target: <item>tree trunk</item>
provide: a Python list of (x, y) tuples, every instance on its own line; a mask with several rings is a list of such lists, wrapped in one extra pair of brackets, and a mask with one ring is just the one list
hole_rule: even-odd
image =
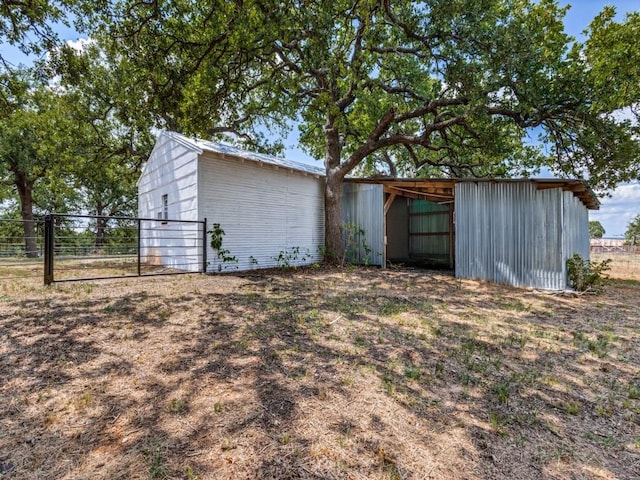
[(23, 222), (25, 249), (25, 256), (29, 258), (34, 258), (38, 256), (36, 231), (33, 214), (33, 181), (28, 179), (23, 173), (15, 173), (15, 184), (19, 195), (21, 207), (21, 214)]
[(96, 220), (96, 228), (95, 247), (95, 251), (99, 252), (104, 245), (105, 241), (105, 234), (107, 219), (102, 217), (104, 211), (104, 207), (100, 204), (96, 206), (96, 215), (100, 216)]
[(344, 244), (342, 234), (342, 183), (344, 176), (340, 163), (341, 147), (339, 135), (333, 121), (330, 117), (325, 125), (325, 144), (326, 148), (325, 161), (326, 176), (325, 183), (325, 261), (334, 264), (341, 263), (344, 256)]
[(326, 179), (325, 188), (325, 261), (336, 264), (341, 263), (344, 256), (344, 243), (342, 233), (342, 178), (328, 171)]

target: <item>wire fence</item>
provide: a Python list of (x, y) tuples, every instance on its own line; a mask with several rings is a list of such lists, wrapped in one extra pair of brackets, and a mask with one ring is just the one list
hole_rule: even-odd
[(28, 220), (0, 219), (0, 279), (35, 277), (42, 276), (42, 268), (44, 252), (44, 219)]
[(142, 218), (52, 214), (40, 219), (29, 221), (10, 219), (0, 219), (0, 279), (35, 277), (44, 278), (45, 285), (55, 282), (134, 276), (161, 275), (204, 272), (206, 268), (206, 221), (190, 221), (167, 219), (146, 219)]
[(609, 275), (613, 278), (628, 280), (640, 280), (640, 246), (618, 245), (620, 246), (612, 246), (604, 248), (600, 246), (591, 246), (591, 260), (597, 262), (601, 262), (608, 259), (610, 268)]
[(160, 275), (203, 272), (206, 268), (206, 221), (193, 221), (162, 219), (150, 219), (127, 217), (110, 217), (83, 215), (52, 215), (49, 221), (52, 222), (52, 266), (45, 265), (45, 283), (52, 282), (134, 276)]

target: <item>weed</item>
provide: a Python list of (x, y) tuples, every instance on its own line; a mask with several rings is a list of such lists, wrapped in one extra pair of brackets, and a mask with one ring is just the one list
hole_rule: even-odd
[(640, 399), (640, 381), (630, 381), (627, 386), (627, 390), (629, 399)]
[(460, 381), (463, 385), (474, 385), (478, 383), (479, 381), (477, 378), (470, 374), (466, 372), (462, 372), (460, 373), (459, 373), (458, 377)]
[(233, 256), (230, 251), (222, 246), (225, 233), (220, 224), (218, 223), (214, 223), (212, 229), (207, 232), (211, 235), (211, 239), (210, 243), (211, 247), (216, 253), (217, 259), (221, 262), (218, 266), (218, 271), (222, 270), (224, 264), (233, 263), (238, 263), (237, 257)]
[(93, 397), (89, 392), (85, 392), (83, 395), (73, 401), (74, 408), (79, 411), (87, 408), (92, 405), (93, 401)]
[(363, 336), (359, 334), (356, 334), (354, 338), (354, 344), (358, 347), (365, 348), (369, 346), (370, 344), (368, 340)]
[(595, 340), (587, 340), (587, 346), (588, 350), (595, 354), (599, 357), (602, 358), (606, 356), (608, 352), (609, 345), (611, 340), (611, 335), (607, 334), (598, 334)]
[(380, 306), (379, 313), (384, 316), (393, 316), (401, 313), (407, 311), (407, 306), (401, 303), (396, 300), (390, 299), (386, 299), (382, 305)]
[(393, 394), (395, 390), (395, 388), (391, 378), (390, 377), (385, 375), (382, 379), (383, 387), (385, 391), (389, 394)]
[(590, 440), (602, 446), (609, 448), (617, 447), (621, 442), (612, 435), (607, 436), (589, 431), (585, 433), (585, 437)]
[(362, 264), (369, 265), (370, 257), (372, 251), (371, 247), (366, 243), (365, 236), (365, 231), (358, 225), (352, 222), (347, 222), (342, 225), (341, 229), (343, 234), (345, 247), (343, 259), (341, 259), (342, 265), (349, 264)]
[(217, 414), (222, 412), (224, 408), (223, 404), (221, 402), (217, 401), (213, 403), (213, 412)]
[(506, 435), (508, 432), (506, 428), (509, 422), (508, 417), (502, 413), (496, 412), (491, 412), (489, 418), (489, 422), (491, 426), (495, 432), (502, 436)]
[(577, 415), (580, 411), (580, 405), (578, 402), (572, 401), (568, 401), (566, 402), (562, 402), (561, 404), (561, 408), (567, 413), (571, 415)]
[(278, 256), (272, 258), (276, 263), (277, 267), (283, 270), (287, 270), (292, 268), (295, 269), (300, 263), (304, 263), (310, 257), (310, 253), (308, 249), (303, 253), (300, 252), (300, 247), (296, 246), (291, 248), (288, 250), (283, 250), (279, 252)]
[(601, 262), (593, 262), (583, 258), (579, 254), (575, 254), (566, 261), (567, 267), (567, 273), (568, 283), (570, 287), (578, 291), (589, 291), (598, 292), (602, 291), (605, 282), (608, 277), (605, 273), (611, 269), (611, 259), (607, 259)]
[(176, 414), (180, 414), (185, 413), (187, 409), (187, 405), (185, 400), (181, 398), (177, 399), (171, 399), (166, 408), (167, 413)]
[(187, 466), (186, 468), (186, 472), (187, 480), (199, 480), (199, 477), (195, 472), (191, 466)]
[(226, 451), (231, 450), (236, 448), (236, 445), (230, 437), (223, 437), (221, 441), (221, 443), (220, 447), (222, 451)]
[(144, 451), (148, 465), (148, 472), (151, 479), (163, 479), (168, 477), (169, 471), (165, 464), (165, 460), (163, 455), (162, 448), (158, 442), (155, 439)]
[(522, 349), (526, 344), (528, 340), (527, 336), (523, 335), (518, 335), (511, 332), (506, 338), (503, 343), (505, 346), (514, 347)]
[(510, 387), (509, 383), (504, 381), (500, 381), (492, 388), (492, 392), (496, 395), (499, 403), (505, 404), (508, 402), (510, 395)]
[(406, 377), (412, 380), (419, 380), (421, 376), (421, 372), (420, 368), (412, 364), (405, 366), (404, 374), (405, 376)]

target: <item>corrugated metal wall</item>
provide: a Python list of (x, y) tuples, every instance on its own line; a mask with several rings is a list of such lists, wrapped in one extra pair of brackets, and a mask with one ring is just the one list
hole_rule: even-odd
[(564, 262), (566, 268), (566, 259), (577, 253), (585, 259), (590, 259), (590, 247), (588, 223), (588, 211), (579, 199), (574, 196), (571, 192), (563, 192), (564, 218), (563, 234), (564, 236)]
[[(355, 254), (355, 261), (364, 264), (383, 266), (384, 258), (384, 207), (383, 186), (372, 184), (360, 184), (344, 182), (343, 187), (342, 209), (343, 223), (355, 225), (364, 231), (364, 236), (355, 239), (358, 248)], [(362, 246), (363, 240), (370, 250), (367, 254)]]
[[(162, 196), (167, 194), (168, 206), (168, 215), (169, 219), (198, 220), (197, 199), (197, 163), (198, 153), (196, 149), (190, 148), (172, 139), (170, 135), (161, 133), (138, 182), (138, 217), (156, 219), (163, 211)], [(197, 271), (201, 268), (198, 262), (202, 252), (200, 236), (193, 225), (179, 224), (164, 224), (160, 222), (143, 222), (141, 226), (141, 259), (143, 263), (158, 264), (183, 270)]]
[[(209, 271), (225, 270), (229, 271), (282, 266), (286, 261), (290, 266), (315, 263), (321, 260), (320, 248), (324, 243), (324, 178), (270, 165), (230, 158), (222, 158), (217, 154), (205, 153), (200, 157), (198, 183), (200, 216), (207, 218), (209, 228), (214, 223), (219, 223), (224, 231), (223, 246), (239, 261), (221, 264), (212, 250), (208, 250)], [(277, 261), (281, 253), (287, 258)]]
[(558, 188), (538, 190), (533, 184), (524, 182), (513, 183), (461, 182), (456, 185), (455, 197), (456, 259), (456, 277), (484, 280), (498, 283), (547, 289), (566, 289), (566, 269), (565, 262), (569, 252), (577, 248), (588, 254), (588, 229), (586, 208), (570, 193)]

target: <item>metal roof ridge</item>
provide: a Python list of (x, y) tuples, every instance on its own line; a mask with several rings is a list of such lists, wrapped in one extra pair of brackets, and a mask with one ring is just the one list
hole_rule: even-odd
[(199, 149), (199, 153), (206, 151), (211, 153), (215, 153), (252, 161), (259, 162), (304, 173), (321, 176), (325, 175), (324, 169), (317, 166), (277, 156), (249, 151), (225, 142), (216, 142), (198, 138), (190, 138), (176, 132), (167, 132), (177, 141), (182, 140), (182, 143), (188, 143), (193, 148)]

